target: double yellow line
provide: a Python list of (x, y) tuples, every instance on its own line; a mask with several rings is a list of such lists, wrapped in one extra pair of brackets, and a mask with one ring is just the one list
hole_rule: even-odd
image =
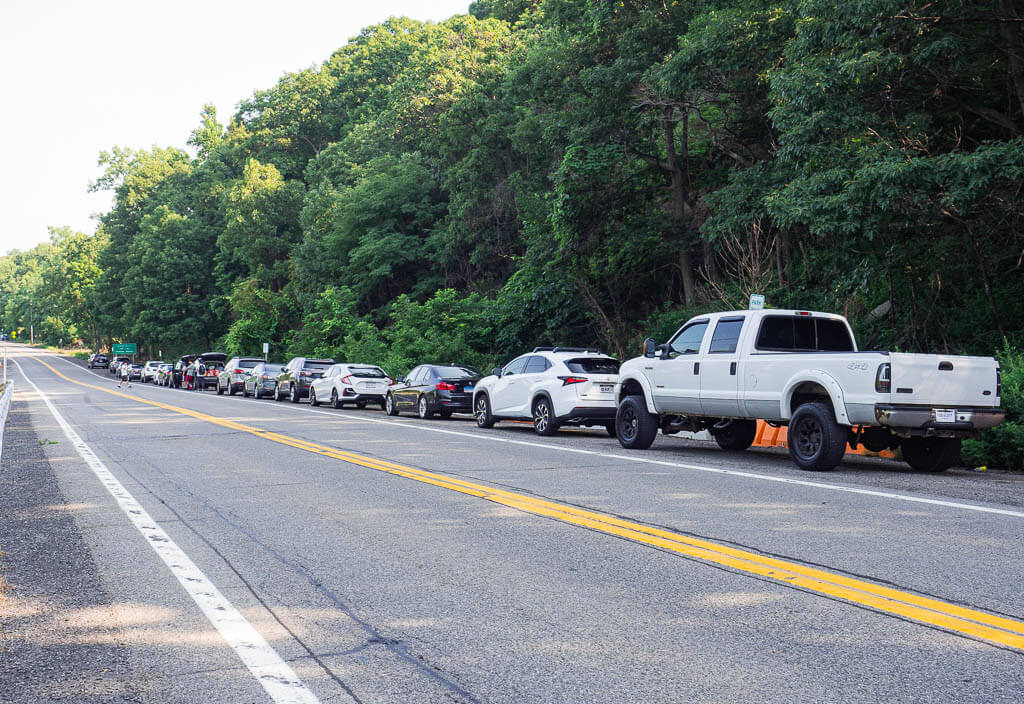
[(145, 399), (69, 378), (38, 357), (33, 357), (59, 377), (69, 382), (256, 436), (305, 451), (483, 499), (522, 511), (550, 518), (729, 568), (908, 619), (1018, 650), (1024, 651), (1024, 622), (818, 569), (584, 509), (349, 452), (184, 408)]

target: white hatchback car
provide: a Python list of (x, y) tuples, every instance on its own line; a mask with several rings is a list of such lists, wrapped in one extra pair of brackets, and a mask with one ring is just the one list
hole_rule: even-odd
[(473, 408), (478, 426), (488, 428), (500, 420), (532, 419), (537, 434), (552, 435), (563, 425), (604, 427), (610, 435), (615, 435), (616, 400), (615, 387), (618, 380), (619, 361), (591, 348), (565, 347), (537, 347), (530, 353), (520, 356), (476, 383), (473, 400)]
[(324, 372), (323, 376), (312, 381), (309, 394), (310, 402), (313, 406), (329, 402), (333, 408), (340, 408), (347, 403), (362, 408), (368, 403), (377, 403), (383, 408), (386, 395), (389, 387), (393, 382), (382, 369), (374, 365), (341, 363), (332, 365)]

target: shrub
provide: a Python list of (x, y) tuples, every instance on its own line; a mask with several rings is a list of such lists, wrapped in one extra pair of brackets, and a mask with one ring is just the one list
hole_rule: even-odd
[(961, 460), (969, 466), (987, 465), (1017, 471), (1024, 471), (1024, 351), (1004, 341), (1004, 346), (996, 355), (1000, 363), (1002, 383), (1001, 405), (1006, 411), (1006, 419), (1000, 426), (984, 431), (980, 439), (964, 441)]

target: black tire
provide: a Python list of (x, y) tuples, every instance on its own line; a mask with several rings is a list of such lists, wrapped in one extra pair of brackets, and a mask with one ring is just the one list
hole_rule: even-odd
[(711, 430), (716, 441), (723, 450), (732, 451), (743, 451), (751, 446), (756, 436), (757, 428), (756, 420), (732, 420), (725, 427)]
[(261, 388), (259, 384), (255, 384), (253, 392), (253, 398), (257, 400), (261, 399)]
[(930, 438), (913, 437), (901, 439), (900, 446), (904, 459), (915, 472), (938, 473), (947, 470), (958, 461), (962, 442), (961, 438)]
[(358, 401), (360, 402), (356, 402), (356, 407), (359, 409), (365, 409), (367, 402), (365, 401)]
[(218, 382), (216, 386), (216, 389), (217, 395), (223, 395), (224, 391), (221, 387), (220, 383)]
[(453, 412), (449, 409), (444, 409), (439, 412), (439, 414), (442, 418), (447, 419), (451, 418)]
[(396, 402), (392, 394), (388, 393), (385, 399), (384, 406), (385, 413), (390, 416), (399, 416), (399, 410)]
[(631, 395), (623, 399), (619, 404), (616, 415), (615, 425), (617, 438), (621, 446), (627, 449), (646, 449), (650, 447), (657, 435), (659, 429), (658, 416), (648, 412), (643, 396)]
[(554, 411), (551, 403), (549, 399), (542, 396), (534, 401), (533, 408), (533, 422), (535, 431), (538, 435), (545, 436), (552, 436), (558, 433), (560, 425), (555, 417)]
[(248, 398), (249, 396), (248, 388), (246, 387), (244, 383), (243, 382), (242, 391), (243, 398)]
[(483, 428), (489, 428), (493, 427), (496, 421), (492, 414), (489, 399), (485, 393), (479, 394), (474, 402), (474, 414), (478, 427)]
[(787, 442), (792, 459), (802, 469), (810, 471), (828, 471), (834, 469), (841, 461), (845, 453), (849, 430), (837, 423), (831, 406), (822, 402), (811, 402), (799, 406), (789, 422)]
[(417, 413), (420, 419), (425, 420), (433, 418), (433, 411), (430, 410), (428, 401), (425, 395), (420, 395), (417, 404)]
[(617, 435), (616, 426), (615, 422), (610, 422), (605, 425), (606, 433), (611, 437), (616, 437)]
[(309, 394), (309, 401), (310, 405), (317, 408), (320, 404), (316, 397), (315, 390), (311, 386)]
[(289, 400), (294, 404), (299, 404), (300, 398), (298, 387), (294, 383), (290, 383), (289, 392)]
[(275, 384), (275, 389), (273, 397), (274, 401), (280, 402), (284, 398), (281, 393), (281, 389), (280, 384)]
[(228, 395), (232, 396), (236, 394), (237, 390), (233, 384), (231, 383), (230, 378), (227, 384), (227, 391)]
[(332, 389), (331, 399), (330, 403), (332, 408), (337, 409), (341, 409), (342, 405), (336, 389)]

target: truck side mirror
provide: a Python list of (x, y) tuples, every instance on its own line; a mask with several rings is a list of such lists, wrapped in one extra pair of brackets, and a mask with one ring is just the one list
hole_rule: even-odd
[(658, 357), (663, 360), (669, 359), (670, 347), (669, 343), (665, 343), (657, 346)]
[(647, 358), (651, 358), (655, 357), (655, 353), (657, 345), (655, 339), (649, 337), (644, 340), (643, 347), (643, 356)]
[(502, 373), (502, 372), (501, 368), (494, 368), (491, 370), (491, 374), (498, 377), (501, 377)]

